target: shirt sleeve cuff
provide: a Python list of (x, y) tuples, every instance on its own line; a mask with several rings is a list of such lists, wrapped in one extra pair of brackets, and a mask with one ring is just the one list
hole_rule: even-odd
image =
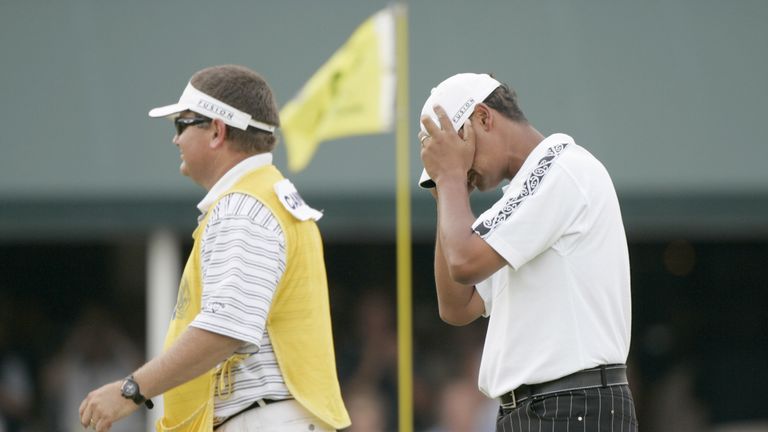
[(236, 331), (223, 323), (221, 323), (207, 315), (203, 314), (199, 314), (190, 324), (189, 326), (239, 340), (245, 343), (249, 343), (259, 347), (263, 336), (263, 331), (256, 331), (245, 333)]
[(503, 257), (509, 266), (516, 270), (526, 262), (523, 257), (513, 249), (509, 243), (505, 241), (502, 236), (496, 236), (492, 235), (485, 240), (497, 253)]

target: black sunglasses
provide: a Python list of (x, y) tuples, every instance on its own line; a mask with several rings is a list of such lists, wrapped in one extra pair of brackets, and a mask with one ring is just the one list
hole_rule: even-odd
[(186, 128), (190, 126), (204, 123), (213, 121), (212, 119), (205, 117), (178, 117), (174, 119), (174, 123), (176, 130), (177, 135), (181, 135)]

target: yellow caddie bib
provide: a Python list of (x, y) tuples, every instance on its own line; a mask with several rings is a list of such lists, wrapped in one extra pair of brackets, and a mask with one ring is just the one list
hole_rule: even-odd
[[(321, 237), (314, 220), (302, 216), (315, 211), (306, 205), (292, 186), (273, 165), (268, 165), (244, 175), (233, 187), (217, 199), (234, 192), (247, 194), (256, 198), (269, 208), (280, 224), (286, 241), (286, 268), (274, 295), (266, 326), (286, 385), (295, 400), (317, 417), (337, 429), (348, 427), (351, 423), (342, 399), (337, 376), (333, 344), (327, 282)], [(164, 416), (157, 424), (157, 432), (212, 432), (214, 401), (214, 380), (216, 369), (212, 370), (169, 391), (164, 394)], [(172, 345), (199, 313), (201, 307), (202, 287), (200, 257), (202, 237), (210, 215), (210, 211), (204, 217), (193, 234), (194, 244), (182, 276), (174, 315), (166, 337), (165, 349)]]

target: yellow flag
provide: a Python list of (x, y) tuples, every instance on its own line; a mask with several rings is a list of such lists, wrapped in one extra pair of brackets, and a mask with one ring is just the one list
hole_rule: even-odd
[(320, 142), (341, 137), (389, 132), (393, 125), (395, 96), (395, 19), (393, 10), (389, 8), (378, 12), (369, 18), (356, 29), (349, 39), (309, 80), (303, 87), (297, 97), (287, 103), (280, 112), (281, 124), (287, 152), (289, 170), (299, 171), (306, 167)]

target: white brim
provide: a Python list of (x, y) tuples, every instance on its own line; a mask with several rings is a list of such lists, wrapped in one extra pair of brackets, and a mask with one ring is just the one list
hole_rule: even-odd
[(435, 188), (436, 186), (435, 182), (430, 178), (425, 169), (424, 169), (420, 177), (419, 181), (419, 185), (421, 188), (428, 189)]
[(148, 115), (154, 118), (167, 117), (172, 115), (177, 114), (188, 109), (188, 107), (178, 103), (174, 104), (155, 108), (149, 111)]

